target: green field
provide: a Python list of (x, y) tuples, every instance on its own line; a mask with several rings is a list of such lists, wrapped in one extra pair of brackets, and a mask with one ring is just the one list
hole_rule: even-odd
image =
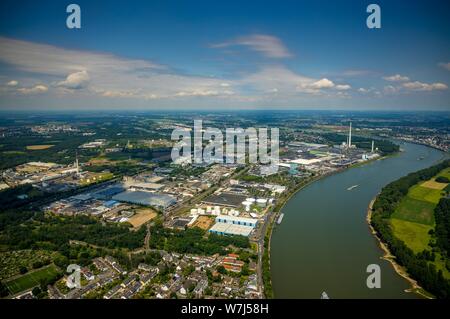
[(429, 225), (434, 225), (434, 212), (435, 204), (431, 203), (427, 201), (415, 199), (410, 197), (408, 192), (408, 195), (401, 201), (399, 205), (395, 211), (392, 215), (392, 218)]
[(441, 197), (441, 193), (442, 191), (438, 189), (434, 189), (417, 185), (415, 185), (409, 189), (408, 196), (408, 197), (419, 200), (423, 200), (431, 203), (436, 204), (438, 203)]
[[(444, 176), (450, 179), (450, 169), (447, 168), (431, 179), (427, 182), (418, 184), (410, 188), (407, 195), (401, 201), (394, 212), (391, 216), (390, 221), (394, 235), (403, 242), (417, 254), (425, 250), (431, 251), (430, 242), (433, 238), (428, 232), (435, 228), (434, 214), (434, 210), (441, 197), (445, 195), (445, 191), (436, 188), (436, 184), (430, 183), (435, 181), (436, 176)], [(450, 273), (445, 266), (445, 260), (443, 260), (440, 253), (436, 253), (436, 257), (433, 263), (438, 270), (442, 270), (444, 277), (450, 278)]]
[(412, 222), (395, 218), (391, 218), (390, 222), (393, 228), (394, 233), (397, 238), (405, 242), (409, 248), (411, 248), (416, 254), (428, 248), (428, 244), (430, 240), (429, 230), (433, 229), (433, 226), (421, 224), (422, 223)]
[(39, 285), (41, 280), (46, 279), (51, 279), (55, 277), (58, 273), (55, 265), (50, 265), (34, 271), (33, 271), (9, 281), (6, 281), (5, 284), (12, 295), (20, 292), (34, 287)]
[(442, 176), (447, 178), (450, 179), (450, 168), (448, 168), (444, 170), (437, 175), (438, 176)]
[(0, 252), (0, 280), (7, 280), (7, 279), (15, 276), (20, 275), (20, 267), (25, 266), (29, 270), (34, 269), (33, 264), (37, 262), (47, 261), (42, 264), (49, 264), (51, 260), (54, 260), (54, 258), (58, 257), (58, 253), (41, 250), (31, 250), (24, 250), (4, 251)]

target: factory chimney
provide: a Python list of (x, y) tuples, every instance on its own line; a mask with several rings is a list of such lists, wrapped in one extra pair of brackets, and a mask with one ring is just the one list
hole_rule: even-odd
[(76, 151), (76, 162), (75, 160), (76, 172), (77, 176), (81, 175), (80, 174), (79, 169), (79, 164), (78, 155)]
[(352, 144), (351, 145), (352, 140), (351, 142), (352, 134), (352, 122), (350, 122), (349, 130), (348, 143), (348, 147), (351, 148)]

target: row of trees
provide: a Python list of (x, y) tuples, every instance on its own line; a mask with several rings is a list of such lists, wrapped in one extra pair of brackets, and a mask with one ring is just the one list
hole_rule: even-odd
[(428, 180), (439, 173), (442, 170), (450, 166), (450, 160), (446, 160), (434, 166), (412, 173), (393, 182), (384, 187), (373, 206), (375, 214), (373, 215), (381, 214), (383, 218), (389, 218), (402, 198), (406, 196), (410, 187), (422, 181)]
[(265, 235), (264, 242), (264, 252), (262, 258), (262, 276), (264, 288), (264, 293), (266, 298), (273, 298), (274, 296), (271, 277), (270, 262), (270, 256), (269, 252), (270, 246), (270, 238), (272, 230), (272, 226), (270, 225), (267, 230)]
[(446, 252), (446, 255), (449, 256), (450, 252), (450, 198), (442, 198), (438, 204), (435, 209), (435, 224), (436, 222), (435, 230), (435, 234), (437, 241), (437, 245), (440, 247), (442, 251)]
[(143, 245), (145, 234), (145, 227), (141, 227), (138, 231), (130, 231), (126, 225), (114, 224), (103, 224), (93, 218), (86, 216), (66, 217), (48, 216), (40, 215), (31, 220), (20, 225), (8, 227), (0, 236), (0, 243), (17, 250), (26, 249), (41, 249), (58, 251), (62, 247), (69, 244), (71, 240), (79, 241), (94, 245), (112, 249), (119, 248), (135, 249)]
[[(371, 223), (378, 235), (387, 245), (390, 251), (396, 256), (396, 262), (405, 267), (411, 276), (417, 280), (422, 287), (433, 294), (438, 298), (450, 298), (450, 280), (445, 279), (441, 270), (437, 270), (434, 264), (428, 261), (434, 257), (427, 253), (423, 253), (415, 254), (405, 243), (394, 236), (389, 221), (391, 215), (402, 198), (408, 193), (408, 189), (421, 181), (428, 180), (437, 174), (442, 170), (450, 166), (450, 159), (434, 166), (408, 175), (395, 181), (384, 187), (374, 203)], [(443, 204), (439, 204), (441, 213), (436, 213), (445, 215), (445, 220), (448, 221), (448, 217), (450, 213), (448, 204)], [(443, 234), (437, 235), (438, 241), (444, 240), (445, 232), (438, 231)], [(438, 225), (443, 225), (438, 216), (436, 221), (438, 230)], [(448, 244), (448, 232), (446, 236)], [(446, 225), (444, 229), (448, 229)]]

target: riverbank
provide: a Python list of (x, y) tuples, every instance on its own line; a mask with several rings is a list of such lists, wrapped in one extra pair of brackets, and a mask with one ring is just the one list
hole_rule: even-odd
[[(296, 193), (281, 210), (285, 217), (282, 224), (273, 233), (271, 239), (271, 273), (275, 298), (319, 298), (321, 292), (326, 291), (331, 298), (396, 299), (416, 299), (419, 295), (404, 292), (412, 286), (402, 278), (389, 263), (383, 261), (379, 262), (382, 273), (383, 289), (367, 289), (365, 282), (367, 278), (364, 274), (368, 263), (377, 261), (383, 256), (366, 223), (366, 215), (369, 202), (387, 185), (409, 174), (432, 166), (443, 157), (441, 152), (420, 145), (405, 143), (402, 147), (403, 152), (374, 161), (370, 164), (343, 170), (309, 185)], [(422, 287), (428, 287), (427, 282), (422, 282), (421, 277), (414, 277)], [(334, 267), (330, 267), (331, 262), (340, 268), (340, 275), (336, 276)], [(378, 222), (376, 210), (372, 216), (372, 223)], [(360, 186), (348, 192), (349, 185)], [(405, 263), (414, 275), (415, 268)], [(356, 258), (347, 258), (349, 250)], [(282, 202), (290, 193), (281, 199), (277, 209), (281, 206)], [(400, 264), (400, 251), (396, 261)], [(398, 252), (389, 246), (392, 252)]]
[(371, 222), (373, 206), (377, 198), (376, 197), (370, 201), (367, 213), (366, 220), (370, 230), (372, 234), (377, 241), (380, 248), (384, 254), (381, 258), (389, 262), (392, 266), (397, 274), (405, 279), (411, 286), (411, 288), (404, 291), (415, 293), (422, 297), (429, 299), (433, 299), (417, 282), (417, 281), (410, 276), (405, 268), (400, 265), (396, 262), (396, 257), (391, 252), (387, 246), (378, 235)]
[[(293, 189), (287, 196), (283, 201), (281, 205), (278, 209), (273, 211), (273, 215), (268, 222), (268, 226), (265, 234), (263, 246), (264, 246), (264, 251), (262, 261), (262, 269), (270, 273), (270, 263), (271, 257), (270, 253), (271, 241), (274, 228), (274, 224), (281, 211), (290, 198), (303, 188), (320, 179), (331, 174), (325, 174), (323, 175), (315, 176), (310, 180), (303, 184), (299, 184), (299, 186)], [(274, 295), (271, 275), (269, 279), (263, 280), (264, 294), (266, 298), (274, 298)]]
[[(263, 258), (263, 263), (262, 268), (268, 269), (270, 272), (270, 259), (271, 261), (270, 250), (273, 231), (276, 228), (274, 224), (277, 218), (282, 211), (287, 202), (295, 195), (300, 191), (311, 184), (320, 180), (356, 167), (368, 164), (372, 162), (384, 159), (390, 156), (394, 156), (401, 152), (396, 152), (396, 153), (375, 158), (370, 160), (355, 164), (342, 168), (336, 170), (331, 172), (313, 177), (305, 183), (300, 183), (297, 187), (290, 191), (288, 195), (282, 201), (282, 203), (278, 209), (273, 212), (274, 213), (273, 217), (269, 222), (267, 230), (265, 236), (264, 245), (265, 247), (264, 254), (266, 258)], [(274, 293), (272, 289), (272, 280), (270, 277), (270, 282), (268, 283), (263, 282), (264, 291), (267, 284), (270, 288), (271, 294), (270, 298), (274, 298)]]

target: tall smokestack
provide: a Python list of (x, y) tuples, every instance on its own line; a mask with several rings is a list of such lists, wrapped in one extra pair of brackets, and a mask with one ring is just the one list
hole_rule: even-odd
[(79, 166), (78, 155), (76, 151), (76, 159), (75, 163), (76, 167), (76, 173), (78, 177), (79, 175)]
[(352, 122), (350, 122), (349, 132), (348, 143), (348, 147), (351, 147), (352, 143), (351, 145), (352, 131)]

